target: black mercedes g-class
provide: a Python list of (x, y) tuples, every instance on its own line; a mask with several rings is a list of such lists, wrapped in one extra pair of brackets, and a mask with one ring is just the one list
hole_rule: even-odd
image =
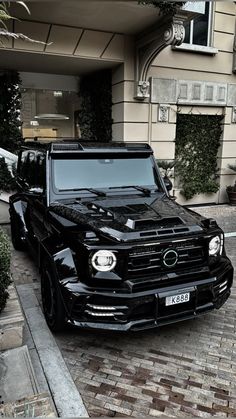
[(152, 150), (148, 144), (124, 143), (109, 143), (105, 144), (74, 141), (56, 141), (46, 146), (35, 143), (26, 143), (19, 155), (17, 171), (18, 192), (10, 198), (10, 213), (13, 245), (17, 249), (27, 248), (34, 253), (41, 273), (41, 288), (44, 313), (49, 327), (55, 331), (59, 330), (67, 323), (83, 328), (119, 330), (123, 331), (147, 329), (197, 316), (222, 306), (229, 296), (233, 277), (233, 268), (225, 253), (223, 232), (213, 219), (207, 219), (177, 204), (170, 196), (154, 159)]

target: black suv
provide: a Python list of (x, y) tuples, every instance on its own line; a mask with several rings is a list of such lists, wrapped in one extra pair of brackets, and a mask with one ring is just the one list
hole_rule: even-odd
[(177, 204), (170, 196), (154, 159), (152, 150), (148, 144), (120, 143), (97, 144), (75, 141), (57, 141), (46, 146), (35, 143), (27, 143), (20, 153), (17, 171), (18, 192), (10, 198), (10, 212), (13, 244), (16, 249), (27, 248), (33, 252), (40, 270), (43, 308), (48, 325), (54, 331), (60, 330), (66, 323), (80, 327), (127, 331), (146, 329), (194, 317), (222, 306), (229, 296), (233, 277), (233, 268), (225, 253), (223, 232), (213, 219), (207, 219)]

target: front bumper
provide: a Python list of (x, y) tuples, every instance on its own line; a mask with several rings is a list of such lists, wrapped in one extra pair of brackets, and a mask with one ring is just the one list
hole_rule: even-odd
[[(135, 331), (153, 328), (183, 320), (190, 319), (222, 306), (229, 297), (233, 279), (233, 267), (228, 259), (213, 273), (215, 275), (202, 279), (175, 284), (164, 286), (160, 283), (160, 287), (146, 291), (131, 293), (121, 293), (111, 290), (102, 291), (91, 289), (80, 283), (72, 284), (68, 283), (62, 287), (62, 293), (64, 302), (67, 309), (68, 317), (67, 319), (68, 323), (81, 328), (100, 329), (124, 331), (130, 330)], [(187, 292), (190, 292), (190, 299), (186, 302), (169, 306), (166, 306), (166, 297), (167, 297)]]

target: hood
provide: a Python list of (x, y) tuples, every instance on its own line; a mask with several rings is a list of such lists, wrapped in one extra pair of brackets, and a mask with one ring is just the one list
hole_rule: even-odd
[(146, 197), (127, 196), (117, 197), (98, 197), (90, 199), (86, 198), (69, 200), (58, 201), (51, 204), (50, 208), (50, 212), (59, 216), (75, 224), (82, 225), (95, 232), (116, 240), (120, 242), (124, 242), (159, 237), (180, 235), (203, 231), (202, 217), (182, 207), (167, 197), (156, 193), (154, 196)]

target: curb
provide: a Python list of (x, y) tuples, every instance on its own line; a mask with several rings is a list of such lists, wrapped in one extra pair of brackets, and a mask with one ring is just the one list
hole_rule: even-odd
[(46, 379), (59, 416), (64, 417), (89, 417), (88, 413), (83, 402), (82, 398), (77, 389), (54, 338), (47, 325), (33, 289), (33, 284), (29, 284), (25, 285), (19, 285), (16, 287), (18, 292), (21, 303), (32, 338), (41, 363), (44, 374)]

